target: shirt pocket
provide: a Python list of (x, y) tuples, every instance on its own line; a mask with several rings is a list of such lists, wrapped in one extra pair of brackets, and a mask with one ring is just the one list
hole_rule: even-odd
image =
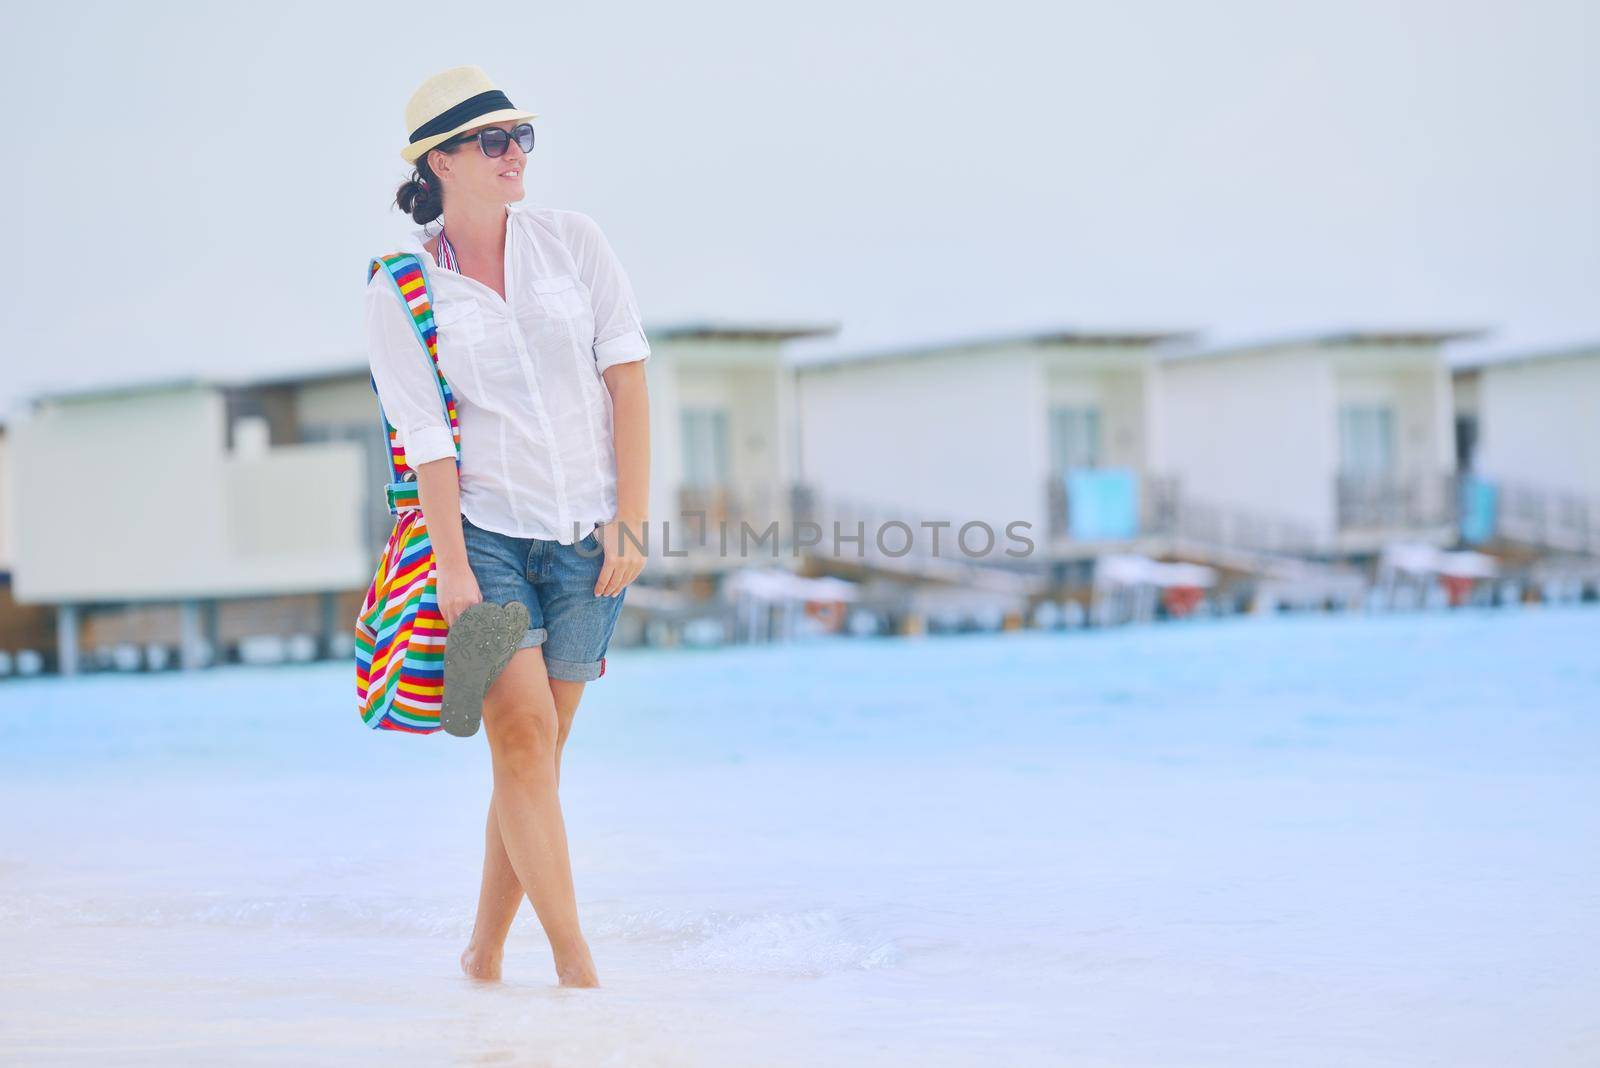
[(482, 340), (485, 334), (484, 317), (482, 311), (474, 302), (457, 300), (434, 306), (435, 323), (440, 347), (470, 346)]
[(532, 280), (531, 287), (539, 310), (546, 317), (560, 319), (580, 319), (590, 313), (588, 290), (575, 275), (561, 274)]

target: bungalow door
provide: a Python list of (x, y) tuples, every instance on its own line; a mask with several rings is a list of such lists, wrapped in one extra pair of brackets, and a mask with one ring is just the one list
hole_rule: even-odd
[(1340, 468), (1337, 499), (1340, 524), (1344, 527), (1391, 525), (1401, 520), (1408, 503), (1395, 477), (1394, 411), (1390, 406), (1378, 404), (1344, 404), (1339, 411)]
[(685, 407), (681, 414), (683, 478), (681, 506), (687, 510), (707, 512), (707, 521), (713, 523), (729, 517), (734, 506), (731, 496), (731, 462), (729, 452), (729, 417), (726, 409), (707, 407)]
[(1097, 406), (1055, 406), (1050, 409), (1050, 439), (1052, 472), (1059, 476), (1080, 468), (1098, 468), (1101, 463), (1101, 413)]
[(1393, 471), (1395, 458), (1393, 409), (1386, 405), (1349, 404), (1341, 407), (1339, 429), (1341, 470), (1343, 474), (1380, 479)]

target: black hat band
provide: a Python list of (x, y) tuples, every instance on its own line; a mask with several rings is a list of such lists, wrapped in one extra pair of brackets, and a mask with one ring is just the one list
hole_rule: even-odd
[(434, 117), (411, 133), (409, 142), (414, 143), (435, 135), (447, 132), (467, 121), (478, 116), (501, 110), (513, 110), (514, 106), (501, 90), (489, 90), (468, 98)]

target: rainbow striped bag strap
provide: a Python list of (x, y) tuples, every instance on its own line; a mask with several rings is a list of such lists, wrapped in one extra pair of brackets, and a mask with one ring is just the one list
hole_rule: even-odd
[[(414, 331), (431, 363), (453, 440), (458, 475), (461, 462), (460, 435), (457, 409), (451, 389), (439, 365), (437, 350), (437, 332), (427, 280), (421, 261), (414, 253), (397, 252), (373, 258), (369, 263), (367, 277), (368, 283), (379, 269), (385, 272), (396, 294), (409, 310)], [(398, 515), (403, 511), (420, 508), (415, 471), (408, 464), (395, 427), (384, 413), (380, 394), (379, 406), (388, 452), (391, 478), (385, 489), (391, 515)], [(373, 392), (378, 393), (375, 377), (371, 377)]]

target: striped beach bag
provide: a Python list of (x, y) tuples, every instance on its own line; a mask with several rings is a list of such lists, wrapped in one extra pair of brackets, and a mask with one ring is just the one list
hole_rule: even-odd
[[(416, 472), (408, 465), (396, 431), (384, 412), (380, 395), (379, 412), (384, 426), (391, 477), (386, 489), (389, 512), (397, 518), (359, 611), (354, 632), (358, 712), (369, 728), (424, 734), (440, 731), (447, 625), (437, 603), (435, 558), (418, 495)], [(433, 369), (454, 443), (456, 464), (460, 471), (460, 433), (454, 397), (438, 363), (435, 323), (426, 279), (419, 257), (409, 253), (395, 253), (371, 259), (366, 279), (383, 270), (398, 297), (408, 307), (415, 333)]]

